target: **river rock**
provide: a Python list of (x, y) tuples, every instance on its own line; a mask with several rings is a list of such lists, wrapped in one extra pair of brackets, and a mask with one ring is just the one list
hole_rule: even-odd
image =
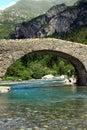
[(10, 87), (6, 86), (0, 86), (0, 93), (8, 93), (10, 91)]

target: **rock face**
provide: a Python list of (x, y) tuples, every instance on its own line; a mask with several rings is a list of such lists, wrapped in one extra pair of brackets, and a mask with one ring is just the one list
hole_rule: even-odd
[(87, 26), (87, 1), (82, 2), (78, 3), (78, 5), (70, 7), (66, 6), (65, 4), (57, 5), (53, 7), (49, 10), (48, 10), (46, 14), (43, 15), (33, 19), (30, 21), (26, 23), (23, 23), (17, 26), (16, 25), (14, 37), (17, 39), (26, 38), (31, 38), (42, 37), (50, 35), (56, 32), (59, 33), (64, 33), (69, 32), (76, 28), (83, 27)]

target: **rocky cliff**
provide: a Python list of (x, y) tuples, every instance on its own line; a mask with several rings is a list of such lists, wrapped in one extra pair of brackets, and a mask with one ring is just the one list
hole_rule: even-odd
[(87, 26), (87, 1), (82, 1), (80, 2), (76, 5), (71, 7), (67, 6), (64, 4), (57, 5), (52, 7), (51, 9), (47, 11), (47, 13), (43, 15), (33, 19), (30, 21), (26, 23), (26, 22), (21, 24), (17, 26), (16, 25), (15, 31), (15, 35), (14, 33), (15, 38), (19, 38), (17, 39), (23, 38), (27, 38), (44, 37), (50, 35), (51, 35), (56, 32), (59, 33), (65, 33), (70, 32), (75, 29), (78, 28)]

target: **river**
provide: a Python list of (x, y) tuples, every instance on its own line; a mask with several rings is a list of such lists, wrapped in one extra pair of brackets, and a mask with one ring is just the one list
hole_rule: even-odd
[(15, 84), (11, 85), (11, 90), (9, 93), (5, 94), (0, 94), (0, 130), (87, 130), (87, 87), (66, 86), (62, 86), (56, 82), (49, 82), (45, 81), (35, 80), (36, 81), (32, 81), (21, 84)]

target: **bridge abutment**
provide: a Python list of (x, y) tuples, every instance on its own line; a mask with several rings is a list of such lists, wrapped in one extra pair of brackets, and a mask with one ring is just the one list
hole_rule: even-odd
[(79, 74), (78, 72), (77, 78), (78, 76), (77, 81), (77, 85), (80, 86), (86, 86), (87, 84), (87, 72), (82, 72), (81, 70)]

